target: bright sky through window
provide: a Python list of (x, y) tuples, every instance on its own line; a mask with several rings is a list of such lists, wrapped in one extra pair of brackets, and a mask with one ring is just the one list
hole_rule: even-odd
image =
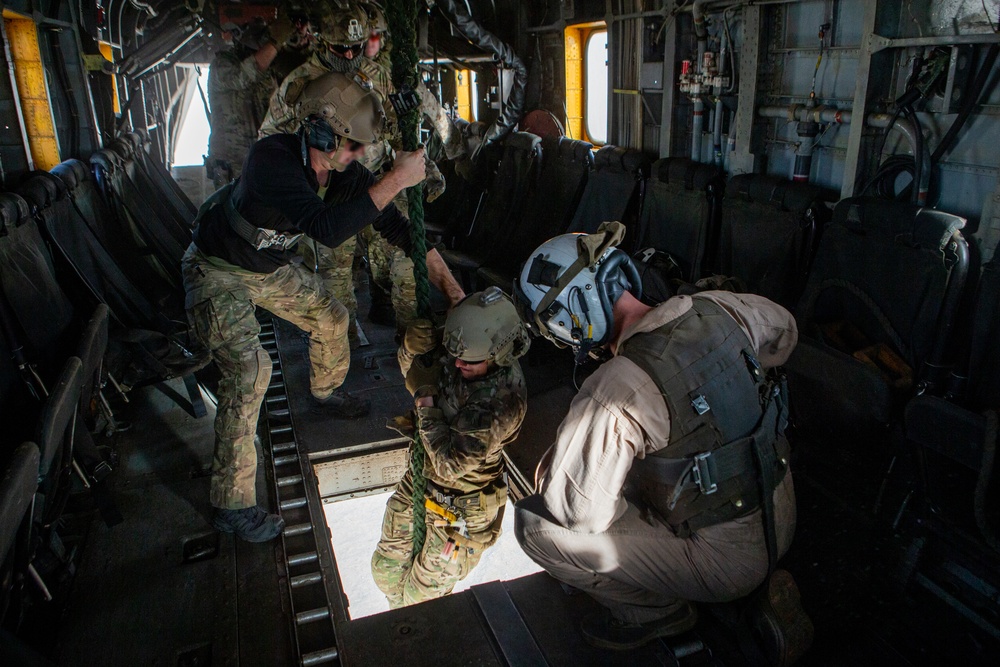
[(608, 76), (607, 31), (602, 30), (591, 34), (587, 41), (585, 58), (584, 63), (586, 80), (584, 90), (586, 101), (585, 117), (586, 129), (589, 139), (601, 145), (607, 141), (607, 130)]

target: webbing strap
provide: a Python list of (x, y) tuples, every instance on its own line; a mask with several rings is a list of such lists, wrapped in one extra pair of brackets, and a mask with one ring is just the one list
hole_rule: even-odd
[(620, 244), (625, 235), (625, 226), (617, 221), (606, 221), (601, 224), (596, 233), (587, 235), (580, 235), (577, 240), (578, 257), (558, 278), (553, 286), (547, 291), (534, 310), (533, 317), (540, 331), (546, 332), (547, 328), (541, 320), (540, 314), (548, 309), (559, 295), (576, 277), (583, 269), (592, 266), (597, 263), (607, 250)]

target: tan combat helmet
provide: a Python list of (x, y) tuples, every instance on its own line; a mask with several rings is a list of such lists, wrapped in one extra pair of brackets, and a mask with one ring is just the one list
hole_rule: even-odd
[(468, 295), (448, 314), (443, 335), (443, 344), (450, 355), (469, 363), (478, 363), (484, 361), (492, 361), (500, 366), (509, 366), (526, 353), (530, 344), (529, 336), (511, 300), (498, 287), (491, 287), (486, 290)]
[(364, 2), (361, 6), (367, 15), (369, 22), (369, 34), (376, 34), (386, 36), (390, 33), (384, 10), (381, 5), (375, 2)]
[(372, 91), (372, 83), (363, 73), (346, 74), (338, 72), (329, 72), (307, 83), (300, 94), (294, 101), (297, 122), (309, 132), (309, 145), (325, 152), (335, 150), (338, 140), (328, 134), (327, 128), (334, 134), (362, 144), (370, 144), (380, 140), (387, 119), (377, 96)]
[[(319, 9), (317, 25), (313, 25), (317, 54), (324, 65), (333, 71), (346, 72), (355, 72), (360, 65), (364, 46), (369, 36), (369, 16), (359, 3), (342, 0), (325, 0)], [(346, 58), (347, 51), (351, 52), (351, 59)]]

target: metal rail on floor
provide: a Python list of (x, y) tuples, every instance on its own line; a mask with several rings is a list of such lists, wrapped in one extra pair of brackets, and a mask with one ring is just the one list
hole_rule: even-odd
[(317, 536), (315, 526), (326, 527), (308, 453), (298, 447), (295, 438), (273, 320), (267, 320), (261, 324), (260, 341), (271, 358), (273, 366), (271, 381), (265, 399), (265, 420), (262, 431), (265, 447), (269, 451), (278, 513), (286, 520), (282, 537), (285, 573), (293, 622), (294, 642), (300, 664), (306, 667), (313, 665), (340, 664), (333, 615), (342, 611), (342, 605), (331, 599), (331, 591), (337, 590), (336, 571), (329, 550), (329, 538), (325, 529)]

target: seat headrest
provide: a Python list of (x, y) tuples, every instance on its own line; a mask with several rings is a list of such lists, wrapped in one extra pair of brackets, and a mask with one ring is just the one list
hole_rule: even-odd
[(28, 174), (17, 189), (19, 194), (27, 200), (31, 206), (38, 210), (44, 209), (67, 195), (67, 188), (61, 180), (49, 172), (41, 171), (35, 171)]
[(21, 223), (30, 218), (30, 207), (27, 201), (19, 195), (14, 193), (0, 193), (0, 215), (2, 215), (2, 233), (6, 233), (20, 225)]
[(641, 151), (609, 145), (604, 145), (595, 156), (595, 168), (599, 170), (608, 170), (620, 173), (638, 174), (647, 175), (652, 160)]
[(134, 132), (123, 133), (122, 138), (129, 143), (133, 150), (133, 154), (137, 154), (137, 152), (144, 149), (144, 139), (138, 132)]
[(575, 140), (565, 137), (558, 138), (558, 151), (560, 155), (575, 161), (585, 162), (591, 166), (594, 161), (593, 145), (591, 143), (579, 140)]
[(694, 162), (686, 158), (665, 158), (656, 161), (652, 166), (652, 175), (657, 178), (660, 182), (673, 184), (694, 191), (701, 191), (706, 189), (710, 183), (718, 177), (721, 172), (712, 164)]
[(111, 150), (123, 160), (129, 160), (135, 157), (134, 147), (131, 142), (121, 138), (114, 140), (111, 146)]
[(505, 147), (515, 150), (522, 150), (526, 152), (531, 152), (537, 150), (541, 141), (541, 138), (533, 134), (525, 132), (511, 132), (503, 141)]
[(626, 171), (637, 174), (648, 175), (652, 160), (648, 155), (639, 150), (633, 149), (627, 149), (622, 158), (622, 163)]
[(93, 153), (90, 157), (91, 164), (110, 172), (114, 171), (122, 162), (122, 158), (115, 153), (109, 150), (103, 150)]
[(51, 173), (61, 180), (69, 190), (73, 190), (90, 177), (90, 171), (86, 164), (79, 160), (75, 159), (69, 159), (52, 168)]

